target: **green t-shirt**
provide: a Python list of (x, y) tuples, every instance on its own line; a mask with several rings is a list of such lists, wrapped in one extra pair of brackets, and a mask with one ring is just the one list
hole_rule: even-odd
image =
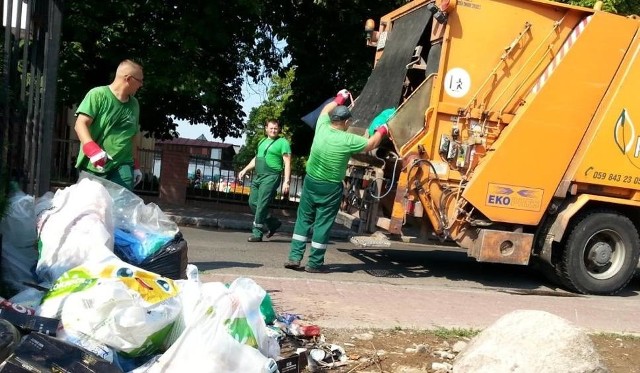
[(316, 124), (314, 137), (308, 162), (307, 161), (306, 172), (315, 179), (323, 181), (340, 182), (345, 178), (348, 162), (352, 155), (363, 151), (367, 144), (368, 140), (362, 136), (332, 128), (330, 125), (331, 122), (328, 114), (323, 114), (318, 119)]
[[(137, 99), (132, 96), (124, 103), (117, 99), (107, 85), (90, 89), (76, 111), (76, 115), (83, 114), (92, 118), (93, 122), (89, 127), (89, 131), (93, 140), (111, 157), (104, 168), (104, 172), (107, 173), (123, 164), (133, 164), (133, 139), (139, 131), (139, 104)], [(98, 172), (90, 162), (81, 149), (80, 150), (77, 163), (77, 168), (86, 169), (93, 172)]]
[(264, 158), (267, 166), (275, 171), (281, 172), (284, 168), (283, 155), (291, 154), (291, 150), (289, 142), (284, 137), (279, 137), (275, 139), (271, 139), (267, 137), (260, 142), (258, 146), (256, 157), (260, 158), (260, 157)]

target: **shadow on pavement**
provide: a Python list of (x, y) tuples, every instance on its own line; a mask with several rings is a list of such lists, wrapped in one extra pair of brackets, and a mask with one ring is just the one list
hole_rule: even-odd
[(477, 262), (461, 251), (435, 250), (426, 251), (370, 249), (366, 250), (342, 248), (338, 250), (351, 256), (361, 262), (356, 264), (338, 264), (329, 266), (333, 272), (347, 272), (351, 273), (361, 271), (375, 277), (390, 278), (412, 278), (439, 277), (454, 281), (463, 281), (472, 282), (491, 287), (504, 287), (522, 289), (536, 289), (542, 286), (549, 288), (557, 287), (532, 268), (525, 266)]
[(263, 264), (256, 263), (252, 263), (229, 261), (218, 261), (214, 262), (196, 262), (192, 263), (197, 266), (199, 271), (204, 271), (217, 269), (232, 268), (256, 268), (263, 267)]

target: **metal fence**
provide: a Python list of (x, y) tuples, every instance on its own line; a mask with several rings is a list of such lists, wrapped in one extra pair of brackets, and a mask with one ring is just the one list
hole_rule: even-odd
[[(248, 203), (249, 196), (254, 175), (253, 172), (248, 173), (243, 180), (239, 180), (231, 161), (226, 161), (204, 157), (192, 156), (189, 163), (188, 175), (184, 175), (188, 178), (187, 199), (196, 199), (225, 202)], [(302, 187), (302, 177), (291, 175), (291, 181), (289, 195), (283, 196), (281, 192), (282, 188), (282, 181), (279, 187), (275, 199), (271, 202), (271, 207), (288, 209), (297, 207)]]
[[(76, 162), (79, 151), (80, 143), (78, 139), (54, 139), (52, 147), (51, 178), (51, 185), (57, 187), (65, 187), (75, 183), (78, 178), (78, 171), (75, 167)], [(161, 150), (138, 149), (138, 155), (137, 157), (143, 176), (142, 182), (135, 186), (134, 191), (139, 194), (151, 195), (155, 195), (159, 194)]]
[(161, 150), (138, 149), (138, 160), (143, 177), (142, 182), (134, 187), (134, 191), (138, 194), (153, 195), (159, 195), (161, 160), (162, 153)]
[(2, 88), (0, 95), (2, 106), (0, 122), (2, 126), (0, 133), (0, 163), (3, 172), (8, 173), (11, 179), (17, 181), (26, 193), (39, 196), (49, 190), (51, 173), (53, 133), (56, 103), (56, 87), (60, 45), (63, 0), (6, 0), (2, 18), (4, 27), (2, 46)]

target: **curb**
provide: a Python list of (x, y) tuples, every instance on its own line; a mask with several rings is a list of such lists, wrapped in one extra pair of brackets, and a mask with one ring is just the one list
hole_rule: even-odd
[[(180, 226), (184, 226), (200, 228), (215, 228), (229, 230), (251, 231), (253, 227), (252, 222), (238, 219), (214, 218), (197, 217), (176, 215), (167, 214), (168, 218)], [(334, 226), (330, 233), (330, 237), (333, 239), (348, 239), (356, 233), (353, 231)], [(289, 234), (293, 234), (293, 225), (284, 222), (278, 232)]]

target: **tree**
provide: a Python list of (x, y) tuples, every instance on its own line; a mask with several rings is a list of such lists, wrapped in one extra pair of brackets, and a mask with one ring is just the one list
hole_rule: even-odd
[[(292, 98), (291, 83), (294, 79), (295, 75), (295, 68), (290, 68), (281, 75), (277, 75), (272, 78), (270, 86), (267, 92), (267, 97), (260, 106), (252, 109), (245, 127), (246, 142), (239, 152), (234, 158), (233, 163), (236, 170), (240, 169), (247, 165), (255, 155), (260, 141), (265, 138), (264, 127), (267, 120), (273, 118), (277, 119), (281, 122), (282, 134), (293, 145), (291, 128), (289, 127), (287, 122), (281, 119), (282, 114), (285, 107), (290, 104)], [(292, 173), (300, 175), (304, 173), (304, 169), (306, 157), (297, 156), (294, 154), (292, 158)]]
[[(603, 0), (603, 10), (619, 14), (624, 15), (640, 14), (640, 3), (635, 0)], [(557, 0), (558, 2), (592, 8), (597, 1), (598, 0)]]
[(296, 154), (308, 154), (313, 136), (313, 131), (299, 119), (315, 108), (342, 88), (349, 88), (356, 96), (364, 86), (372, 70), (375, 50), (365, 45), (364, 24), (367, 18), (378, 19), (407, 1), (397, 0), (363, 0), (347, 1), (297, 0), (294, 5), (283, 9), (273, 30), (288, 43), (285, 50), (291, 57), (291, 66), (296, 66), (296, 76), (291, 85), (293, 99), (285, 108), (282, 117), (291, 128), (295, 140), (292, 151)]
[(176, 136), (174, 118), (210, 125), (214, 137), (241, 136), (245, 115), (241, 107), (244, 76), (257, 80), (279, 70), (283, 52), (277, 48), (271, 24), (263, 20), (270, 13), (263, 2), (258, 0), (228, 1), (214, 1), (198, 0), (183, 2), (175, 0), (136, 2), (125, 2), (117, 0), (66, 2), (60, 61), (59, 84), (59, 97), (63, 105), (70, 105), (80, 102), (90, 87), (109, 84), (118, 63), (125, 58), (131, 58), (143, 64), (145, 72), (145, 85), (138, 95), (141, 103), (141, 127), (159, 138)]

